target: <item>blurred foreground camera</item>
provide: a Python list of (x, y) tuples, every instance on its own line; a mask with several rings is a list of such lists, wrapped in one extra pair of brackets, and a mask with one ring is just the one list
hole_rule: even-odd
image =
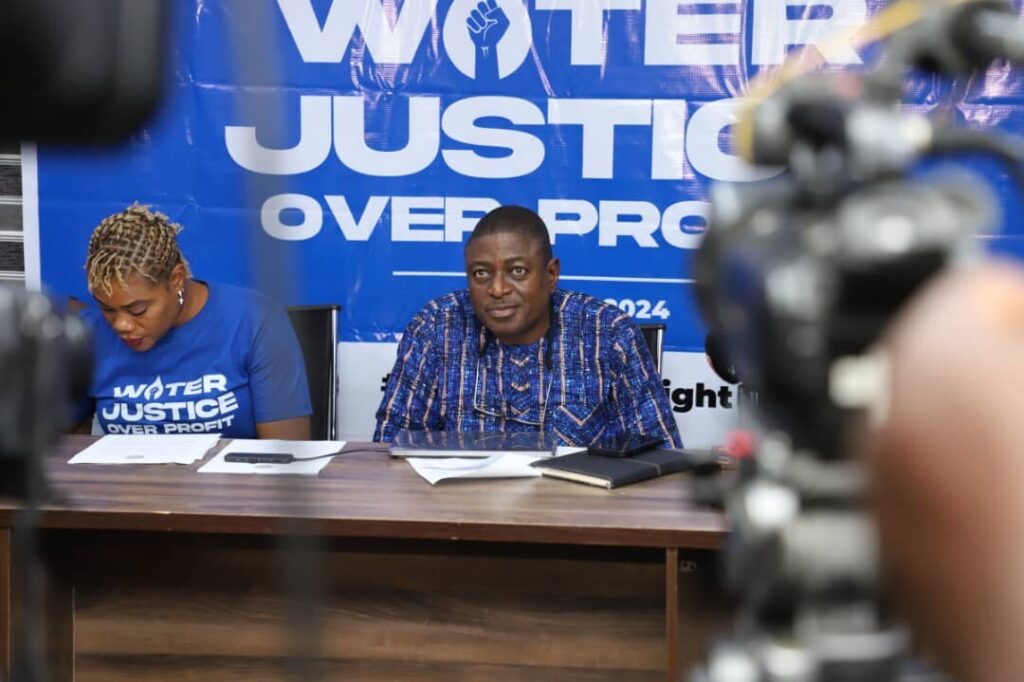
[(166, 8), (164, 0), (3, 0), (0, 4), (0, 85), (3, 89), (5, 106), (0, 110), (0, 139), (18, 142), (26, 140), (66, 143), (118, 143), (137, 130), (156, 108), (165, 86)]
[[(881, 577), (875, 529), (861, 507), (866, 483), (861, 465), (852, 452), (851, 437), (866, 406), (877, 394), (885, 368), (871, 352), (891, 318), (920, 286), (943, 267), (976, 256), (976, 234), (996, 224), (993, 194), (974, 177), (957, 173), (926, 181), (889, 179), (864, 184), (825, 203), (805, 198), (790, 179), (759, 188), (721, 187), (714, 192), (711, 226), (695, 260), (698, 302), (711, 328), (722, 340), (737, 378), (759, 397), (747, 425), (757, 434), (755, 448), (726, 483), (715, 487), (731, 528), (727, 565), (728, 583), (743, 595), (735, 639), (715, 648), (707, 667), (694, 675), (693, 682), (873, 682), (904, 679), (907, 635), (891, 618)], [(706, 480), (699, 491), (707, 497)]]
[(85, 394), (91, 372), (91, 352), (87, 330), (79, 317), (62, 314), (45, 295), (0, 285), (0, 377), (4, 378), (0, 391), (0, 496), (12, 499), (21, 505), (12, 522), (12, 546), (21, 559), (13, 564), (11, 579), (21, 595), (22, 617), (12, 620), (10, 635), (18, 644), (11, 656), (11, 679), (17, 682), (48, 681), (49, 676), (42, 650), (39, 616), (42, 608), (43, 587), (37, 566), (35, 528), (38, 504), (48, 497), (42, 459), (45, 452), (70, 426), (73, 407)]
[(697, 494), (724, 509), (730, 526), (727, 569), (729, 583), (742, 594), (734, 639), (713, 649), (707, 665), (693, 674), (693, 682), (844, 682), (943, 679), (911, 672), (905, 631), (890, 613), (874, 526), (864, 511), (865, 473), (856, 451), (855, 432), (885, 394), (887, 363), (875, 347), (889, 323), (913, 294), (942, 269), (981, 256), (977, 234), (993, 230), (1000, 220), (997, 197), (985, 182), (963, 170), (922, 169), (920, 162), (966, 154), (994, 157), (1024, 189), (1022, 142), (991, 131), (968, 129), (929, 119), (901, 108), (902, 78), (908, 68), (927, 68), (941, 76), (967, 72), (997, 58), (1024, 59), (1024, 27), (1004, 4), (988, 0), (898, 2), (878, 16), (899, 29), (888, 42), (880, 67), (864, 74), (817, 74), (788, 79), (745, 113), (737, 125), (737, 141), (751, 163), (786, 165), (785, 175), (757, 184), (715, 186), (708, 229), (693, 261), (697, 302), (725, 366), (757, 397), (756, 409), (745, 415), (754, 443), (727, 480), (697, 482)]
[(0, 392), (0, 494), (22, 500), (37, 498), (41, 492), (40, 458), (46, 449), (68, 430), (75, 405), (85, 394), (91, 371), (91, 358), (88, 333), (83, 322), (77, 316), (61, 314), (46, 296), (12, 287), (0, 287), (0, 371), (4, 384)]

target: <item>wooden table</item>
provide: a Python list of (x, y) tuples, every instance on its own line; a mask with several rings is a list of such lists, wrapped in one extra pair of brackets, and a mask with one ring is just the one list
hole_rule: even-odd
[[(45, 505), (39, 519), (46, 584), (46, 640), (53, 679), (103, 682), (165, 680), (204, 682), (283, 679), (290, 666), (309, 665), (302, 674), (333, 680), (464, 680), (513, 681), (677, 680), (702, 656), (712, 628), (730, 617), (714, 565), (724, 534), (722, 517), (690, 505), (687, 476), (678, 474), (612, 491), (543, 478), (426, 483), (406, 463), (376, 451), (337, 456), (316, 478), (197, 474), (197, 465), (70, 466), (65, 462), (93, 439), (81, 435), (66, 439), (44, 462), (57, 499)], [(0, 663), (5, 671), (19, 643), (12, 640), (12, 610), (18, 614), (19, 589), (12, 577), (11, 506), (0, 504)], [(349, 449), (379, 446), (352, 443)]]

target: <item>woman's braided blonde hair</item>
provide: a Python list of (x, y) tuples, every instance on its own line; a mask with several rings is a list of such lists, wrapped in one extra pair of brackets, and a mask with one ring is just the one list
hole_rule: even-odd
[(108, 295), (112, 295), (112, 283), (115, 277), (122, 287), (127, 289), (126, 277), (134, 271), (155, 283), (166, 281), (174, 267), (179, 263), (185, 264), (186, 273), (190, 274), (188, 265), (179, 248), (176, 236), (181, 229), (180, 225), (171, 222), (167, 216), (136, 203), (121, 212), (105, 217), (94, 230), (90, 240), (85, 266), (90, 293), (100, 288)]

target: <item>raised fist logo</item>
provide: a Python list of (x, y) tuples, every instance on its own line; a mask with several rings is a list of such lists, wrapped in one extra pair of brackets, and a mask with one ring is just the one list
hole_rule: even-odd
[(470, 13), (466, 20), (466, 24), (471, 39), (476, 47), (486, 55), (492, 47), (496, 46), (505, 34), (509, 26), (509, 20), (502, 8), (497, 5), (497, 0), (482, 0)]
[(532, 26), (527, 3), (523, 0), (452, 0), (443, 27), (443, 41), (449, 58), (454, 67), (470, 78), (485, 81), (494, 81), (512, 74), (524, 63), (532, 47)]

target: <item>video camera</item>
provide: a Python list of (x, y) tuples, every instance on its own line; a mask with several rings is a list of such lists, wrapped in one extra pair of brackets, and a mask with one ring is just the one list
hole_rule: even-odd
[(85, 395), (92, 365), (87, 328), (79, 318), (59, 311), (48, 297), (4, 285), (0, 290), (0, 372), (5, 384), (0, 394), (0, 495), (23, 501), (38, 500), (43, 492), (40, 458), (42, 452), (58, 439), (68, 429), (76, 400)]
[(1024, 25), (1001, 2), (923, 2), (896, 2), (875, 19), (881, 33), (892, 33), (878, 67), (870, 72), (778, 77), (782, 87), (754, 102), (737, 125), (736, 138), (750, 163), (787, 166), (786, 174), (758, 184), (714, 186), (709, 228), (694, 260), (696, 300), (713, 336), (719, 340), (738, 379), (758, 396), (750, 421), (758, 443), (726, 484), (713, 487), (731, 525), (727, 578), (743, 595), (735, 640), (718, 646), (693, 682), (807, 682), (905, 679), (907, 636), (890, 614), (880, 570), (875, 530), (862, 507), (866, 477), (854, 450), (854, 432), (884, 390), (885, 359), (873, 349), (889, 322), (921, 285), (945, 267), (980, 256), (976, 234), (993, 230), (999, 221), (998, 200), (987, 184), (962, 169), (921, 171), (920, 162), (943, 156), (980, 153), (1002, 161), (1021, 188), (1021, 143), (1004, 135), (933, 121), (900, 107), (906, 70), (917, 67), (945, 77), (985, 67), (994, 59), (1024, 60)]

